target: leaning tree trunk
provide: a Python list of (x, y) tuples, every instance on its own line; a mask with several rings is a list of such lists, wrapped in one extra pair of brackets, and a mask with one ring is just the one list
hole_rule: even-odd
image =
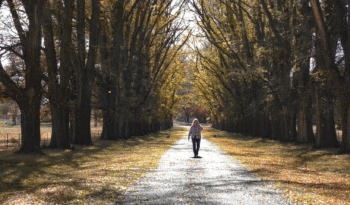
[[(317, 33), (321, 42), (322, 48), (322, 52), (325, 63), (325, 68), (331, 75), (333, 81), (338, 87), (338, 89), (344, 90), (346, 81), (349, 79), (347, 75), (345, 81), (345, 82), (339, 70), (335, 64), (334, 56), (331, 44), (331, 38), (328, 32), (321, 9), (320, 2), (315, 0), (310, 0), (311, 7), (312, 9), (317, 27), (318, 28)], [(349, 131), (347, 130), (349, 122), (348, 121), (348, 117), (345, 113), (349, 112), (348, 108), (346, 104), (346, 100), (341, 99), (342, 109), (343, 115), (342, 115), (344, 127), (346, 131), (345, 130), (344, 140), (346, 141), (341, 144), (344, 150), (348, 145), (348, 135), (347, 135)], [(349, 39), (349, 33), (347, 33), (347, 45), (343, 46), (345, 53), (345, 73), (344, 75), (348, 74), (349, 62), (349, 48), (350, 44)], [(349, 151), (349, 149), (342, 151)], [(349, 25), (346, 26), (349, 28)], [(334, 141), (332, 138), (332, 142)]]

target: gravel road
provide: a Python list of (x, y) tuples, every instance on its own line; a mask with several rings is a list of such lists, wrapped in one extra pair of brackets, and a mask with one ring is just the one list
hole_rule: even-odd
[(200, 158), (193, 158), (192, 145), (191, 141), (188, 141), (186, 136), (177, 141), (160, 160), (160, 163), (157, 169), (149, 173), (144, 177), (134, 186), (129, 188), (123, 196), (123, 201), (119, 204), (226, 204), (236, 204), (257, 205), (266, 204), (273, 205), (292, 204), (279, 193), (276, 189), (272, 189), (269, 183), (262, 180), (254, 176), (237, 162), (227, 155), (222, 152), (219, 148), (204, 138), (201, 141), (201, 147), (199, 153)]

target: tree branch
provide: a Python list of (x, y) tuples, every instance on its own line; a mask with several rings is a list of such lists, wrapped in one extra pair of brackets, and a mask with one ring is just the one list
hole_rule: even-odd
[(18, 97), (22, 92), (21, 88), (17, 86), (17, 85), (11, 78), (5, 70), (2, 65), (1, 60), (0, 61), (0, 80), (6, 88), (6, 89), (10, 91), (11, 94), (12, 92), (15, 99), (17, 95)]
[(1, 47), (0, 45), (0, 49), (2, 49), (10, 51), (16, 55), (17, 56), (21, 58), (22, 59), (24, 59), (23, 55), (18, 52), (17, 51), (12, 48), (14, 48), (21, 45), (22, 44), (17, 43), (19, 44), (17, 44), (10, 46), (6, 47), (8, 46), (4, 47)]
[(265, 0), (260, 0), (260, 1), (265, 12), (269, 20), (271, 29), (272, 29), (272, 31), (276, 37), (277, 37), (279, 41), (284, 42), (284, 40), (278, 31), (277, 31), (274, 19), (273, 19), (272, 15), (267, 6)]
[(25, 41), (26, 37), (25, 38), (25, 33), (21, 25), (19, 17), (16, 11), (16, 9), (14, 5), (13, 0), (7, 0), (8, 4), (10, 8), (10, 10), (14, 23), (15, 27), (20, 38), (22, 45)]
[(334, 58), (331, 52), (331, 46), (329, 40), (329, 36), (325, 26), (323, 15), (322, 15), (319, 3), (317, 0), (310, 0), (311, 5), (315, 20), (318, 29), (318, 33), (320, 36), (321, 42), (323, 47), (324, 57), (328, 66), (332, 72), (334, 79), (338, 86), (342, 86), (339, 84), (342, 82), (342, 78), (340, 73), (335, 64)]

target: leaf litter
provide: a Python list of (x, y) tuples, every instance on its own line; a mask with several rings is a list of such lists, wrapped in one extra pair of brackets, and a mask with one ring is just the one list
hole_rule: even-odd
[(240, 134), (226, 132), (213, 129), (207, 129), (205, 133), (205, 138), (209, 140), (221, 148), (224, 152), (238, 160), (248, 169), (257, 175), (265, 181), (272, 182), (269, 186), (285, 190), (285, 195), (297, 204), (334, 204), (341, 205), (349, 204), (350, 194), (350, 154), (345, 154), (339, 155), (337, 148), (317, 149), (312, 149), (311, 145), (296, 145), (292, 143), (281, 143), (277, 141), (261, 138), (240, 135)]
[[(45, 156), (33, 155), (21, 155), (6, 151), (0, 152), (0, 204), (108, 204), (118, 202), (123, 192), (139, 178), (156, 167), (159, 159), (177, 140), (185, 134), (184, 128), (176, 127), (169, 130), (162, 131), (145, 136), (133, 137), (127, 140), (110, 141), (108, 140), (95, 140), (93, 146), (76, 146), (74, 150), (58, 150), (44, 149)], [(172, 137), (167, 138), (168, 134)]]

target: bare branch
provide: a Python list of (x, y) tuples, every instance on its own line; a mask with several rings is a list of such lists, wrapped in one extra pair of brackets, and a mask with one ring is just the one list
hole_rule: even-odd
[(0, 49), (6, 50), (11, 52), (14, 53), (14, 54), (22, 59), (24, 58), (23, 55), (18, 52), (13, 48), (17, 47), (22, 45), (19, 43), (11, 46), (0, 46)]
[(1, 60), (0, 61), (0, 80), (6, 88), (6, 89), (10, 91), (10, 93), (13, 93), (13, 95), (15, 98), (16, 100), (16, 96), (19, 96), (22, 92), (21, 88), (17, 86), (17, 85), (11, 78), (5, 70), (2, 65)]
[(25, 41), (26, 37), (25, 38), (25, 33), (21, 25), (20, 21), (19, 16), (16, 11), (16, 9), (14, 5), (13, 0), (7, 0), (8, 4), (10, 8), (10, 10), (14, 23), (15, 27), (20, 38), (22, 45)]

